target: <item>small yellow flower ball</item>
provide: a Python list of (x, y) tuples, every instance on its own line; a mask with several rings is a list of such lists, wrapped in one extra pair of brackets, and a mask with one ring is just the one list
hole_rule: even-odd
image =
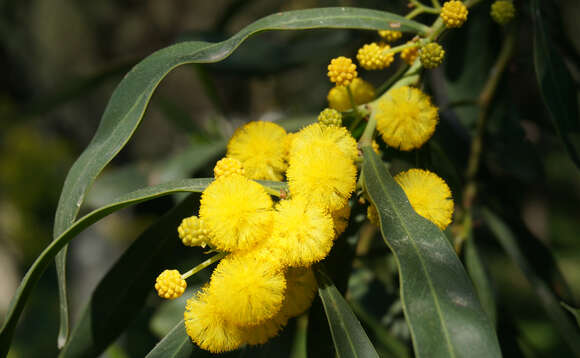
[(440, 15), (447, 28), (457, 28), (462, 26), (467, 19), (468, 11), (466, 7), (461, 0), (455, 0), (445, 2), (441, 10)]
[(326, 108), (319, 114), (318, 118), (318, 122), (323, 125), (341, 127), (342, 125), (342, 114), (336, 110), (331, 108)]
[(352, 61), (352, 60), (341, 55), (340, 57), (332, 59), (328, 67), (328, 72), (327, 74), (331, 82), (336, 83), (337, 86), (346, 86), (350, 84), (358, 75), (356, 69), (356, 65)]
[(358, 148), (356, 140), (352, 136), (350, 132), (345, 127), (326, 126), (319, 123), (314, 123), (304, 128), (297, 132), (290, 149), (290, 156), (293, 156), (297, 152), (312, 147), (320, 146), (326, 144), (335, 144), (342, 152), (346, 156), (354, 160), (358, 157)]
[(432, 222), (442, 230), (443, 230), (451, 223), (454, 207), (451, 191), (443, 179), (431, 172), (419, 169), (412, 169), (398, 174), (394, 178), (404, 191), (412, 207), (417, 213)]
[(429, 97), (418, 89), (406, 86), (391, 90), (378, 101), (377, 107), (375, 115), (377, 120), (377, 129), (381, 135), (385, 143), (400, 150), (407, 151), (421, 147), (433, 134), (438, 120), (438, 111), (436, 107), (432, 105)]
[(401, 38), (402, 36), (402, 32), (398, 31), (388, 30), (381, 30), (377, 32), (385, 41), (390, 42), (394, 42)]
[(374, 42), (370, 44), (366, 44), (361, 48), (359, 49), (356, 57), (362, 67), (367, 70), (381, 70), (389, 66), (394, 60), (394, 54), (388, 52), (390, 46), (386, 44), (382, 45), (378, 45), (378, 44)]
[(490, 14), (493, 20), (499, 24), (504, 25), (510, 22), (515, 16), (516, 11), (512, 1), (506, 0), (496, 0), (491, 6), (491, 10)]
[(376, 208), (373, 204), (370, 204), (367, 208), (367, 217), (372, 224), (376, 226), (379, 226), (379, 217), (378, 212)]
[(215, 179), (219, 179), (220, 177), (224, 177), (233, 174), (238, 174), (244, 176), (245, 174), (241, 161), (235, 158), (223, 158), (217, 162), (214, 168), (214, 175)]
[(409, 47), (411, 48), (406, 48), (402, 51), (400, 55), (403, 60), (409, 65), (412, 65), (415, 61), (419, 55), (419, 51), (418, 47)]
[(210, 241), (210, 232), (204, 224), (203, 221), (196, 216), (192, 216), (182, 220), (182, 221), (178, 228), (178, 233), (179, 237), (182, 241), (185, 246), (193, 247), (198, 246), (205, 247)]
[(155, 288), (159, 296), (160, 297), (166, 299), (174, 299), (180, 297), (185, 291), (187, 284), (185, 280), (181, 276), (178, 270), (164, 270), (156, 279)]
[[(352, 93), (355, 105), (359, 105), (367, 103), (373, 100), (376, 94), (375, 89), (372, 84), (359, 78), (355, 78), (350, 85), (350, 89)], [(346, 87), (342, 86), (336, 86), (329, 91), (327, 98), (329, 105), (329, 107), (342, 112), (346, 111), (352, 108), (349, 96)]]
[(442, 46), (437, 43), (432, 42), (426, 45), (419, 50), (420, 61), (424, 68), (428, 69), (432, 69), (438, 67), (443, 61), (445, 55), (445, 51), (443, 50)]

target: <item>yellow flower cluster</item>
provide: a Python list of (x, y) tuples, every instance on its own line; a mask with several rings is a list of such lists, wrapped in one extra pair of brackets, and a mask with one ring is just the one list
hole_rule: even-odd
[(178, 234), (184, 245), (192, 247), (197, 246), (205, 247), (210, 240), (210, 233), (206, 226), (202, 223), (204, 222), (196, 216), (184, 218), (178, 228)]
[(332, 59), (330, 64), (328, 66), (328, 72), (327, 74), (331, 82), (336, 83), (337, 86), (346, 86), (350, 84), (358, 75), (356, 69), (356, 65), (352, 61), (352, 60), (341, 55), (340, 57)]
[(383, 38), (385, 41), (390, 42), (394, 42), (398, 40), (402, 37), (402, 32), (398, 31), (388, 30), (382, 30), (378, 31), (379, 36)]
[(223, 158), (217, 162), (214, 168), (214, 177), (217, 179), (221, 177), (226, 176), (233, 174), (237, 174), (245, 176), (245, 172), (242, 164), (238, 159), (234, 158)]
[[(418, 47), (411, 47), (403, 49), (400, 55), (403, 60), (409, 65), (412, 65), (415, 61), (419, 55), (419, 51)], [(410, 45), (410, 42), (406, 43)]]
[(447, 28), (457, 28), (462, 26), (467, 19), (468, 11), (466, 7), (461, 0), (452, 0), (444, 3), (441, 11), (440, 15)]
[[(355, 78), (352, 82), (349, 87), (352, 94), (355, 105), (359, 105), (367, 103), (374, 99), (376, 94), (374, 86), (360, 78)], [(334, 86), (329, 92), (327, 98), (329, 105), (329, 107), (342, 112), (346, 111), (352, 108), (347, 88), (343, 86)]]
[(390, 46), (386, 44), (378, 44), (374, 42), (370, 44), (366, 44), (361, 48), (359, 49), (356, 57), (362, 67), (367, 70), (381, 70), (391, 65), (394, 60), (394, 54), (388, 52)]
[(319, 114), (318, 118), (318, 122), (324, 125), (331, 126), (335, 126), (339, 127), (342, 126), (342, 116), (340, 112), (339, 112), (335, 109), (330, 108), (326, 108)]
[(438, 67), (442, 63), (444, 58), (445, 52), (442, 47), (442, 46), (437, 43), (432, 42), (422, 47), (419, 52), (420, 60), (424, 68), (428, 69), (432, 69)]
[[(287, 172), (277, 172), (288, 179), (289, 198), (282, 198), (275, 204), (263, 186), (234, 170), (227, 170), (206, 188), (202, 194), (198, 219), (209, 232), (208, 244), (217, 251), (229, 253), (214, 270), (209, 283), (188, 301), (184, 315), (186, 330), (191, 339), (202, 348), (214, 353), (233, 350), (245, 344), (261, 344), (277, 334), (290, 318), (303, 313), (310, 305), (318, 288), (310, 266), (325, 258), (332, 248), (334, 239), (345, 229), (350, 213), (348, 200), (355, 188), (357, 171), (354, 162), (358, 155), (357, 142), (344, 127), (314, 123), (294, 134), (276, 138), (278, 149), (268, 148), (272, 152), (285, 154), (276, 160), (288, 163)], [(235, 133), (228, 146), (235, 148), (249, 157), (262, 148), (255, 147), (253, 142), (264, 143), (265, 126), (254, 121)], [(272, 161), (264, 161), (261, 167), (255, 167), (254, 172), (267, 172), (272, 166)], [(247, 126), (263, 129), (253, 134), (252, 140), (239, 133), (247, 133)], [(277, 135), (278, 130), (269, 125), (271, 134)]]
[(493, 20), (499, 24), (504, 25), (510, 22), (515, 16), (515, 8), (512, 1), (506, 0), (497, 0), (491, 5), (491, 9), (490, 14)]
[(184, 292), (187, 286), (186, 281), (182, 278), (180, 273), (176, 270), (165, 270), (156, 278), (155, 288), (159, 296), (166, 299), (174, 299), (181, 296)]

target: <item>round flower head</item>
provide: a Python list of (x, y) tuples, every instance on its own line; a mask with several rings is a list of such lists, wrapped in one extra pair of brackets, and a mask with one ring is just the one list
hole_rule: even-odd
[(273, 317), (257, 325), (249, 327), (245, 327), (243, 330), (243, 338), (246, 344), (253, 345), (258, 345), (266, 343), (269, 339), (277, 335), (280, 330), (287, 324), (288, 319), (280, 312)]
[(242, 127), (237, 129), (227, 145), (227, 157), (239, 160), (242, 164), (246, 175), (250, 179), (279, 181), (283, 179), (283, 174), (286, 169), (286, 156), (285, 148), (283, 144), (286, 137), (286, 131), (280, 126), (271, 122), (256, 121), (248, 123)]
[(238, 159), (232, 158), (223, 158), (217, 162), (214, 168), (214, 175), (215, 179), (233, 174), (238, 174), (244, 176), (245, 174), (242, 164)]
[(444, 3), (442, 7), (440, 15), (447, 28), (454, 28), (461, 27), (467, 19), (468, 11), (466, 7), (462, 1), (456, 0), (452, 0)]
[(184, 292), (187, 286), (186, 282), (181, 276), (178, 270), (164, 270), (156, 279), (155, 288), (158, 294), (161, 298), (170, 299), (174, 299), (180, 297)]
[[(415, 61), (419, 55), (419, 51), (418, 47), (408, 47), (410, 48), (406, 48), (401, 52), (400, 56), (408, 65), (412, 65)], [(406, 43), (409, 44), (409, 43), (410, 42)]]
[(438, 119), (437, 108), (431, 104), (430, 98), (416, 88), (405, 86), (390, 90), (378, 103), (377, 111), (375, 115), (377, 120), (377, 129), (382, 136), (383, 140), (390, 146), (405, 151), (412, 150), (420, 147), (433, 135)]
[(286, 274), (287, 286), (286, 297), (280, 313), (289, 318), (295, 317), (305, 312), (311, 305), (315, 297), (318, 288), (317, 281), (311, 268), (290, 268)]
[[(369, 83), (359, 78), (355, 78), (350, 85), (350, 89), (356, 106), (367, 103), (371, 101), (375, 98), (375, 88)], [(329, 107), (342, 112), (346, 111), (352, 108), (352, 106), (346, 87), (342, 86), (336, 86), (329, 91), (327, 98), (329, 105)]]
[(379, 36), (383, 38), (385, 41), (390, 42), (394, 42), (398, 40), (402, 37), (402, 32), (398, 31), (388, 30), (382, 30), (378, 31)]
[(496, 0), (491, 6), (491, 10), (490, 14), (494, 21), (501, 25), (504, 25), (510, 22), (515, 16), (515, 8), (512, 1), (506, 0)]
[(272, 234), (267, 243), (274, 255), (282, 265), (295, 267), (300, 266), (308, 266), (325, 258), (328, 254), (333, 244), (334, 231), (332, 218), (326, 212), (324, 208), (308, 201), (304, 196), (296, 196), (289, 200), (281, 200), (276, 208), (276, 213), (274, 217), (274, 228)]
[(314, 203), (333, 211), (344, 207), (355, 188), (356, 180), (356, 167), (351, 158), (347, 157), (336, 144), (324, 143), (312, 147), (308, 146), (302, 150), (294, 152), (291, 156), (287, 175), (290, 192), (292, 196), (304, 196)]
[(273, 317), (281, 308), (286, 287), (286, 281), (283, 273), (276, 267), (267, 263), (257, 260), (249, 253), (234, 254), (222, 259), (212, 274), (208, 290), (217, 303), (217, 308), (221, 316), (227, 321), (239, 326), (255, 326)]
[(417, 169), (411, 169), (395, 176), (395, 179), (403, 189), (412, 207), (418, 214), (431, 221), (443, 231), (451, 222), (454, 206), (451, 192), (445, 181), (433, 173), (425, 170)]
[(219, 313), (213, 296), (209, 295), (205, 289), (202, 289), (193, 297), (187, 300), (186, 307), (184, 314), (184, 321), (187, 333), (193, 341), (201, 348), (209, 351), (213, 353), (220, 353), (234, 350), (241, 346), (244, 342), (244, 330), (233, 324), (225, 320)]
[(332, 59), (328, 67), (328, 72), (327, 74), (331, 82), (336, 83), (337, 86), (346, 86), (350, 84), (354, 78), (358, 76), (356, 69), (356, 65), (352, 63), (352, 60), (341, 55), (340, 57)]
[(345, 206), (340, 209), (333, 211), (332, 214), (333, 223), (335, 234), (334, 238), (336, 238), (344, 232), (348, 226), (351, 210), (350, 205), (349, 207), (348, 202)]
[(379, 45), (374, 42), (370, 44), (366, 44), (361, 48), (359, 49), (356, 57), (362, 67), (367, 70), (381, 70), (389, 66), (394, 60), (394, 54), (388, 52), (391, 46), (384, 44), (386, 45)]
[(318, 122), (323, 125), (330, 126), (334, 126), (338, 127), (342, 126), (342, 114), (336, 110), (331, 108), (326, 108), (319, 114), (318, 118)]
[(201, 219), (196, 216), (192, 216), (182, 220), (182, 221), (178, 228), (178, 233), (179, 237), (184, 245), (191, 247), (198, 246), (205, 247), (207, 243), (211, 240), (209, 231)]
[(437, 43), (432, 42), (422, 47), (419, 51), (420, 61), (424, 68), (428, 69), (432, 69), (438, 67), (442, 63), (444, 58), (445, 52), (442, 47), (442, 46)]
[(335, 144), (341, 151), (345, 155), (353, 160), (357, 158), (358, 154), (358, 149), (356, 141), (345, 127), (328, 126), (322, 125), (319, 123), (314, 123), (304, 128), (298, 132), (293, 141), (290, 152), (290, 158), (295, 152), (304, 150), (305, 148), (318, 146), (326, 143)]
[(271, 232), (272, 216), (272, 200), (261, 185), (240, 175), (236, 174), (224, 177), (211, 183), (203, 192), (200, 203), (200, 217), (211, 232), (211, 244), (221, 251), (232, 251), (249, 249), (268, 236)]
[(379, 226), (379, 217), (378, 212), (375, 206), (371, 204), (367, 207), (367, 217), (372, 224), (376, 226)]

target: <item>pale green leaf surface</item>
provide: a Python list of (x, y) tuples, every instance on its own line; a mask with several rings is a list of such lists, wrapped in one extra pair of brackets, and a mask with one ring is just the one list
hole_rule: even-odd
[(371, 201), (376, 207), (380, 217), (381, 234), (395, 256), (399, 270), (401, 298), (407, 322), (412, 336), (415, 356), (432, 358), (447, 357), (459, 358), (500, 357), (501, 353), (496, 335), (479, 302), (469, 279), (461, 263), (447, 239), (437, 227), (427, 220), (415, 213), (404, 192), (385, 168), (381, 160), (370, 147), (364, 147), (363, 182)]

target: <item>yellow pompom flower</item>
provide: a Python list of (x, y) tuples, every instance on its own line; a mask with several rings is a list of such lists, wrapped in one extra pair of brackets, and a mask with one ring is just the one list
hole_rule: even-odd
[(215, 300), (215, 296), (208, 295), (207, 289), (203, 289), (197, 292), (195, 296), (187, 300), (186, 307), (184, 314), (184, 320), (186, 332), (193, 342), (203, 349), (215, 353), (220, 353), (234, 350), (245, 343), (244, 329), (237, 326), (225, 320), (219, 313)]
[(440, 15), (447, 28), (457, 28), (462, 26), (467, 19), (468, 11), (466, 7), (462, 1), (456, 0), (452, 0), (444, 3), (442, 7)]
[[(367, 103), (373, 100), (376, 94), (375, 89), (372, 84), (363, 80), (360, 78), (355, 78), (352, 82), (349, 87), (351, 91), (355, 105), (359, 105)], [(327, 98), (329, 105), (329, 107), (342, 112), (346, 111), (352, 108), (349, 96), (346, 87), (342, 86), (336, 86), (329, 91)]]
[(178, 233), (179, 237), (184, 245), (191, 247), (198, 246), (205, 247), (207, 243), (211, 240), (209, 231), (201, 219), (196, 216), (192, 216), (182, 220), (182, 221), (178, 228)]
[(338, 127), (342, 126), (342, 114), (336, 110), (331, 108), (325, 108), (319, 115), (317, 119), (320, 124), (328, 126), (334, 126)]
[(274, 229), (266, 244), (272, 252), (274, 257), (284, 266), (298, 267), (303, 266), (308, 266), (325, 258), (328, 254), (333, 244), (334, 231), (332, 219), (325, 209), (315, 203), (310, 203), (304, 196), (296, 196), (289, 200), (281, 200), (277, 206), (274, 218)]
[(356, 57), (362, 67), (367, 70), (381, 70), (389, 66), (394, 60), (394, 54), (388, 52), (390, 46), (386, 44), (382, 45), (378, 45), (378, 44), (374, 42), (370, 44), (366, 44), (361, 48), (359, 49)]
[(277, 335), (280, 330), (287, 324), (288, 319), (280, 312), (273, 317), (255, 326), (245, 328), (243, 331), (243, 338), (246, 344), (253, 345), (258, 345), (266, 343), (269, 339)]
[(286, 282), (284, 275), (276, 266), (258, 260), (250, 252), (241, 254), (233, 254), (221, 260), (212, 275), (208, 291), (216, 302), (216, 306), (219, 313), (225, 320), (239, 326), (255, 326), (275, 316), (280, 309), (285, 296)]
[(490, 14), (493, 20), (499, 24), (504, 25), (510, 22), (515, 16), (516, 11), (512, 1), (506, 0), (496, 0), (491, 6), (491, 10)]
[(333, 211), (332, 214), (333, 223), (335, 234), (334, 238), (336, 238), (344, 232), (348, 226), (351, 209), (350, 205), (348, 203), (340, 209)]
[(406, 86), (403, 86), (390, 91), (379, 100), (375, 116), (377, 120), (377, 129), (385, 142), (390, 146), (405, 151), (415, 149), (420, 147), (433, 135), (438, 119), (438, 112), (436, 107), (432, 105), (429, 97), (418, 89)]
[(240, 175), (236, 174), (224, 177), (211, 183), (204, 191), (201, 198), (199, 215), (211, 233), (211, 244), (221, 251), (232, 251), (249, 249), (267, 237), (271, 233), (272, 217), (272, 200), (261, 185)]
[(290, 152), (291, 157), (296, 151), (301, 151), (308, 147), (313, 147), (325, 144), (335, 144), (341, 152), (349, 158), (353, 160), (358, 157), (358, 149), (356, 140), (352, 136), (350, 132), (345, 127), (328, 126), (322, 125), (319, 123), (314, 123), (300, 130), (295, 137), (292, 144)]
[(352, 61), (352, 60), (341, 55), (340, 57), (332, 59), (328, 67), (328, 72), (327, 74), (331, 82), (336, 83), (337, 86), (346, 86), (350, 84), (358, 75), (356, 69), (356, 65)]
[(236, 159), (241, 162), (247, 177), (251, 179), (281, 181), (286, 168), (286, 152), (283, 144), (286, 137), (286, 131), (280, 126), (271, 122), (257, 121), (248, 123), (235, 131), (227, 146), (227, 157)]
[(432, 69), (438, 67), (443, 61), (445, 55), (445, 51), (443, 50), (442, 46), (437, 43), (432, 42), (422, 47), (419, 51), (420, 60), (422, 65), (427, 69)]
[(315, 297), (318, 287), (317, 281), (311, 268), (291, 268), (286, 272), (287, 287), (285, 300), (280, 313), (284, 315), (288, 318), (292, 318), (298, 316), (306, 311), (311, 305)]
[(376, 226), (379, 226), (379, 217), (378, 212), (375, 206), (371, 204), (367, 207), (367, 217), (372, 224)]
[(402, 37), (402, 32), (398, 31), (388, 30), (382, 30), (378, 31), (379, 36), (383, 38), (385, 41), (390, 42), (394, 42), (398, 40)]
[(451, 222), (454, 208), (451, 191), (443, 179), (431, 172), (419, 169), (411, 169), (395, 176), (395, 180), (403, 189), (412, 207), (418, 214), (431, 221), (443, 231)]
[(305, 147), (302, 151), (297, 151), (291, 156), (287, 175), (290, 192), (292, 196), (306, 196), (312, 203), (328, 208), (331, 212), (344, 207), (355, 188), (356, 182), (356, 167), (351, 158), (347, 157), (335, 144), (326, 143), (311, 147)]
[(186, 281), (182, 277), (178, 270), (164, 270), (156, 279), (155, 288), (158, 294), (161, 298), (170, 299), (174, 299), (180, 297), (184, 292), (187, 286)]
[(233, 174), (238, 174), (244, 176), (245, 174), (242, 164), (238, 159), (232, 158), (223, 158), (217, 162), (214, 168), (214, 175), (215, 179)]
[(419, 55), (419, 51), (418, 47), (411, 47), (403, 49), (400, 55), (403, 60), (409, 65), (412, 65), (415, 61)]

